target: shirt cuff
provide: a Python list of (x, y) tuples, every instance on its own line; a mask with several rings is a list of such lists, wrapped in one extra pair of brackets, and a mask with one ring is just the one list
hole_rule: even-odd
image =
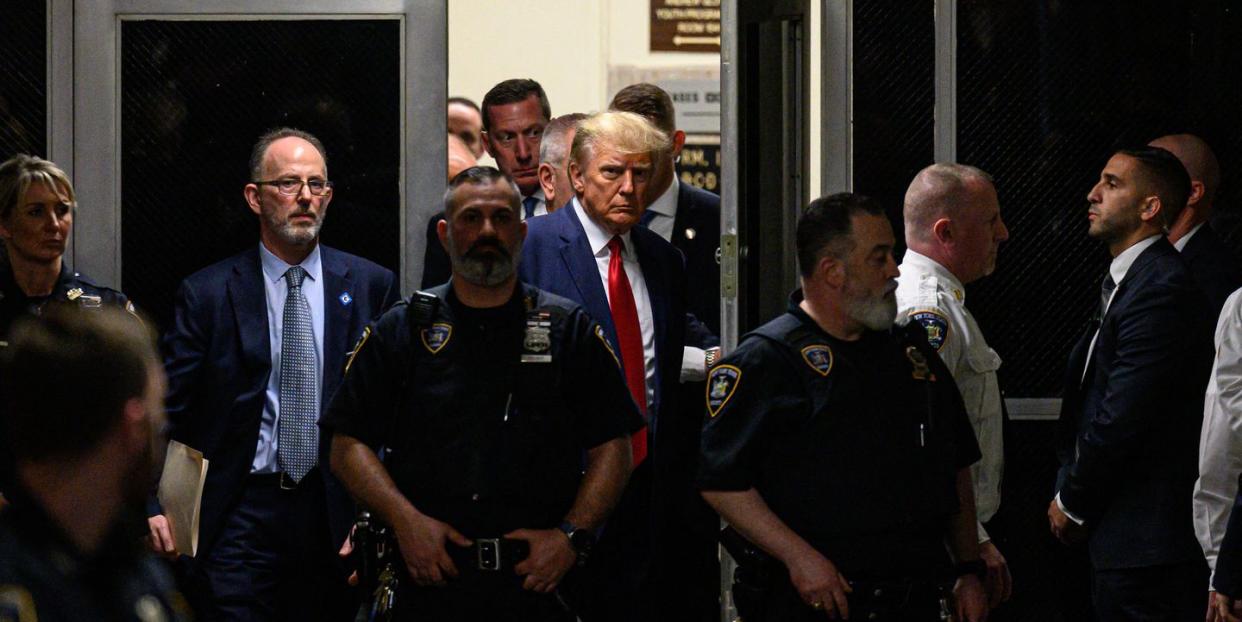
[(704, 350), (693, 346), (684, 346), (681, 366), (680, 377), (681, 382), (689, 382), (702, 381), (706, 380), (706, 355)]
[(1061, 501), (1060, 494), (1058, 493), (1055, 498), (1055, 502), (1058, 507), (1067, 517), (1080, 526), (1084, 525), (1085, 521), (1068, 510)]
[(986, 531), (982, 523), (977, 521), (977, 526), (978, 544), (982, 544), (986, 542), (990, 541), (990, 536)]

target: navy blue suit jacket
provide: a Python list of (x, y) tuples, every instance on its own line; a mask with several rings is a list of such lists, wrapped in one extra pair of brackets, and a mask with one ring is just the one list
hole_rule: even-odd
[(1204, 559), (1193, 529), (1191, 500), (1197, 473), (1197, 457), (1205, 388), (1212, 359), (1212, 327), (1207, 323), (1206, 302), (1177, 251), (1162, 237), (1138, 256), (1117, 288), (1103, 321), (1084, 377), (1087, 350), (1098, 323), (1093, 322), (1069, 358), (1059, 431), (1058, 456), (1062, 465), (1058, 477), (1058, 489), (1064, 506), (1087, 523), (1091, 562), (1096, 569), (1132, 568)]
[[(168, 381), (167, 411), (170, 424), (170, 437), (201, 451), (210, 462), (201, 505), (198, 559), (205, 559), (224, 518), (239, 496), (254, 459), (271, 366), (271, 356), (265, 292), (258, 246), (196, 272), (184, 280), (176, 296), (173, 323), (163, 339), (164, 360)], [(367, 323), (398, 299), (399, 291), (393, 272), (366, 260), (321, 245), (324, 286), (323, 370), (321, 404), (326, 406), (343, 377), (346, 358)], [(328, 519), (335, 547), (340, 547), (353, 521), (352, 503), (346, 491), (327, 469), (330, 435), (320, 435), (319, 461), (328, 500)], [(340, 298), (348, 292), (348, 304)]]
[(1205, 223), (1190, 239), (1182, 251), (1182, 257), (1199, 287), (1207, 297), (1209, 317), (1215, 322), (1228, 296), (1242, 285), (1242, 264), (1237, 256), (1219, 237), (1209, 223)]

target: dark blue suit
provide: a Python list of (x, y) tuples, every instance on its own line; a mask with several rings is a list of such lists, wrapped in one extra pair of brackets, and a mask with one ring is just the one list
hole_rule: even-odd
[[(203, 452), (209, 464), (200, 513), (199, 548), (195, 566), (210, 558), (216, 546), (235, 546), (235, 542), (222, 542), (221, 531), (231, 513), (245, 504), (271, 368), (268, 316), (259, 249), (253, 248), (206, 268), (185, 279), (176, 296), (173, 323), (162, 342), (169, 385), (167, 405), (171, 437)], [(321, 245), (324, 294), (323, 370), (321, 404), (326, 405), (343, 377), (346, 357), (365, 326), (400, 296), (393, 273), (369, 261)], [(334, 554), (346, 537), (353, 520), (353, 504), (343, 487), (327, 470), (330, 436), (320, 435), (319, 467), (299, 485), (299, 493), (308, 488), (318, 501), (307, 518), (328, 526), (314, 544)], [(245, 568), (239, 568), (236, 580), (246, 582)], [(344, 565), (330, 570), (344, 578)]]
[[(1086, 521), (1090, 559), (1095, 575), (1094, 601), (1101, 619), (1136, 619), (1140, 611), (1163, 609), (1171, 616), (1149, 619), (1178, 619), (1195, 611), (1202, 620), (1206, 566), (1193, 529), (1191, 499), (1197, 472), (1197, 452), (1205, 387), (1212, 359), (1211, 327), (1207, 321), (1206, 302), (1176, 250), (1162, 237), (1138, 256), (1118, 285), (1100, 328), (1088, 366), (1087, 350), (1097, 325), (1094, 321), (1069, 358), (1060, 423), (1058, 489), (1065, 508)], [(1177, 570), (1171, 574), (1158, 572), (1160, 568)]]
[[(629, 236), (637, 254), (651, 302), (655, 336), (656, 380), (648, 459), (637, 468), (588, 565), (585, 592), (590, 595), (582, 612), (584, 619), (679, 619), (675, 614), (682, 577), (676, 577), (688, 503), (693, 498), (692, 477), (697, 451), (700, 420), (686, 418), (677, 406), (679, 375), (685, 337), (685, 274), (682, 256), (672, 245), (644, 227), (633, 227)], [(520, 268), (520, 280), (577, 302), (601, 325), (615, 350), (620, 351), (605, 289), (586, 234), (574, 208), (566, 207), (546, 216), (529, 220)], [(657, 604), (662, 608), (657, 612), (647, 610)]]
[(1237, 289), (1242, 286), (1242, 263), (1234, 252), (1219, 237), (1209, 223), (1205, 223), (1188, 241), (1182, 251), (1182, 257), (1196, 282), (1207, 298), (1209, 315), (1214, 324), (1227, 298)]

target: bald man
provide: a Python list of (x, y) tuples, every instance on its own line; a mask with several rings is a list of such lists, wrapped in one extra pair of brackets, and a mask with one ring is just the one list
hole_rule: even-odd
[(545, 128), (539, 150), (540, 162), (538, 170), (539, 181), (544, 193), (548, 214), (568, 204), (575, 195), (568, 173), (568, 157), (576, 131), (577, 124), (589, 116), (583, 113), (571, 113), (552, 119)]
[(1170, 225), (1167, 238), (1180, 252), (1197, 284), (1207, 297), (1212, 318), (1216, 319), (1228, 296), (1242, 285), (1242, 268), (1238, 257), (1220, 238), (1209, 223), (1221, 178), (1220, 167), (1212, 149), (1203, 139), (1191, 134), (1178, 134), (1160, 137), (1149, 144), (1168, 150), (1180, 160), (1191, 177), (1191, 193), (1186, 205), (1176, 220)]
[(937, 163), (922, 170), (909, 185), (904, 204), (905, 237), (908, 248), (901, 265), (897, 291), (898, 323), (919, 322), (927, 332), (929, 343), (936, 349), (957, 382), (983, 457), (970, 468), (975, 490), (980, 553), (988, 567), (987, 587), (993, 608), (1009, 598), (1012, 582), (1005, 560), (983, 525), (993, 517), (1000, 504), (1000, 486), (1003, 467), (1002, 412), (1001, 397), (996, 372), (1002, 360), (987, 344), (973, 316), (964, 305), (965, 285), (994, 272), (999, 244), (1009, 238), (990, 175), (972, 166)]

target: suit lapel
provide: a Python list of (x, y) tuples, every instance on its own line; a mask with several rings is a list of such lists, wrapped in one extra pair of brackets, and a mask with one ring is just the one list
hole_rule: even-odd
[(271, 370), (271, 353), (264, 278), (259, 258), (257, 246), (249, 256), (234, 267), (232, 276), (227, 285), (232, 309), (237, 325), (242, 357), (248, 367)]
[(600, 278), (599, 269), (584, 229), (572, 208), (566, 208), (556, 213), (566, 213), (561, 229), (562, 245), (560, 249), (561, 258), (579, 293), (578, 299), (582, 301), (586, 312), (601, 325), (614, 348), (619, 348), (607, 296)]
[(681, 183), (679, 185), (676, 210), (674, 219), (673, 230), (670, 240), (673, 245), (685, 252), (687, 241), (685, 235), (685, 231), (689, 226), (690, 214), (688, 213), (690, 210), (686, 200), (687, 188), (687, 184)]
[(656, 404), (660, 403), (660, 384), (658, 380), (661, 376), (660, 363), (662, 359), (662, 346), (666, 343), (669, 318), (666, 313), (670, 307), (667, 303), (670, 293), (668, 281), (669, 271), (666, 266), (661, 266), (654, 249), (649, 247), (659, 236), (653, 233), (648, 237), (640, 235), (638, 231), (632, 231), (631, 236), (650, 298), (655, 337), (656, 387)]
[(356, 294), (348, 267), (334, 250), (321, 246), (321, 259), (323, 264), (325, 325), (323, 342), (324, 358), (321, 401), (326, 407), (326, 402), (331, 396), (330, 392), (343, 377), (343, 368), (346, 349), (351, 346), (354, 310), (357, 305), (353, 298)]

